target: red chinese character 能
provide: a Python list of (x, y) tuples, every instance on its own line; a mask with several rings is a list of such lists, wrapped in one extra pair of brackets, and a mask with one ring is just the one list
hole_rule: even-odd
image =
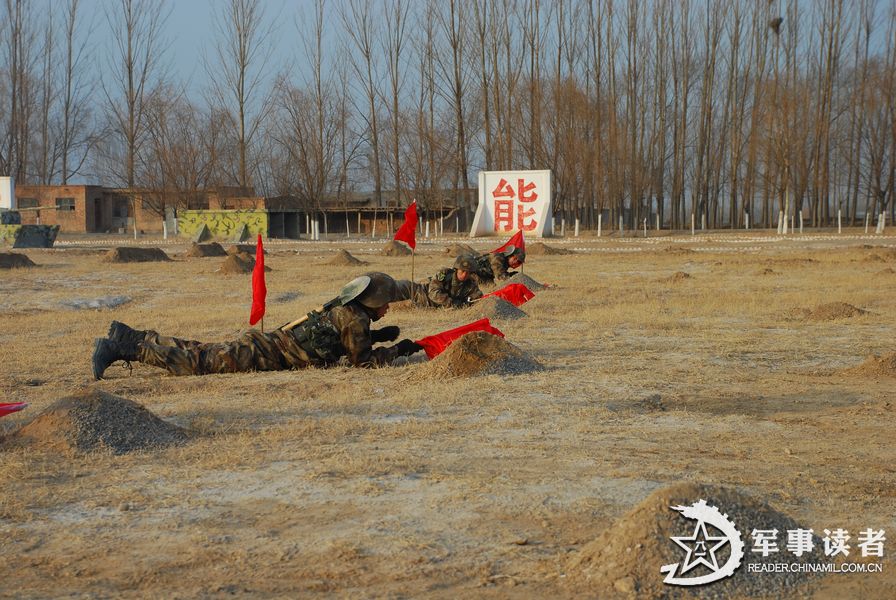
[(493, 198), (514, 198), (515, 194), (512, 186), (503, 178), (501, 178), (497, 186), (492, 192)]
[(525, 219), (535, 214), (535, 209), (530, 209), (526, 210), (523, 205), (518, 205), (517, 228), (524, 231), (534, 231), (539, 223), (533, 219), (526, 224)]
[(496, 200), (494, 202), (494, 231), (510, 231), (513, 227), (513, 212), (514, 204), (513, 200)]
[(534, 191), (529, 195), (527, 197), (526, 192), (536, 189), (536, 185), (533, 181), (526, 185), (523, 179), (518, 179), (518, 188), (519, 200), (522, 202), (532, 202), (538, 199), (538, 194)]

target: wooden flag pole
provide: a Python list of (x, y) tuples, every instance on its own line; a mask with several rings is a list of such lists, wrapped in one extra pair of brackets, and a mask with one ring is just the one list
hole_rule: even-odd
[(414, 269), (415, 253), (415, 249), (412, 248), (412, 258), (411, 281), (414, 281)]
[(262, 316), (260, 320), (261, 330), (262, 333), (264, 333), (264, 317)]

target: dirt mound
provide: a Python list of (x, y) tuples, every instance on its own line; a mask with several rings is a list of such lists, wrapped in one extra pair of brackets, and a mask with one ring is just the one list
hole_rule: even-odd
[(568, 249), (549, 246), (540, 241), (526, 245), (526, 252), (527, 256), (532, 255), (536, 256), (543, 255), (564, 255), (573, 254), (574, 252)]
[(859, 366), (846, 370), (847, 373), (870, 377), (896, 377), (896, 352), (881, 356), (872, 355)]
[[(574, 581), (585, 581), (596, 597), (619, 597), (618, 592), (636, 598), (747, 597), (781, 597), (799, 583), (805, 583), (811, 578), (805, 573), (747, 573), (746, 563), (774, 563), (784, 560), (801, 563), (821, 561), (821, 542), (816, 536), (814, 552), (797, 557), (784, 549), (787, 538), (782, 539), (780, 532), (801, 528), (796, 522), (762, 502), (730, 488), (684, 483), (657, 490), (568, 560), (565, 574)], [(686, 551), (671, 540), (671, 536), (692, 536), (699, 523), (697, 519), (686, 518), (670, 506), (690, 506), (701, 500), (719, 511), (710, 518), (714, 521), (724, 515), (736, 528), (744, 545), (740, 568), (731, 576), (705, 586), (677, 587), (664, 584), (660, 567), (678, 563), (674, 576), (689, 578), (713, 572), (701, 563), (682, 575)], [(750, 534), (754, 528), (762, 530), (778, 529), (777, 545), (780, 551), (763, 558), (760, 553), (751, 553), (752, 541)], [(726, 542), (714, 554), (721, 569), (732, 555), (731, 542)], [(711, 522), (707, 527), (707, 535), (725, 537)]]
[(490, 319), (505, 320), (514, 320), (529, 316), (525, 312), (511, 303), (501, 298), (495, 297), (488, 297), (476, 303), (476, 309), (479, 314)]
[(411, 248), (402, 242), (392, 240), (386, 244), (381, 252), (382, 255), (387, 256), (406, 256), (412, 253)]
[(757, 275), (779, 275), (780, 273), (770, 268), (765, 268), (760, 271), (757, 272)]
[(694, 254), (697, 252), (689, 248), (682, 247), (678, 246), (669, 246), (664, 249), (664, 252), (668, 254), (681, 255), (685, 255)]
[(158, 248), (119, 247), (111, 249), (107, 252), (104, 258), (105, 262), (120, 263), (151, 262), (167, 261), (171, 260), (164, 251)]
[(805, 319), (813, 321), (829, 321), (849, 318), (866, 314), (868, 311), (858, 308), (850, 304), (842, 302), (833, 302), (820, 305), (809, 311), (805, 315)]
[(215, 241), (211, 243), (201, 244), (193, 243), (190, 249), (184, 255), (188, 257), (214, 257), (227, 256), (227, 253), (221, 245)]
[(465, 244), (458, 243), (454, 243), (444, 249), (443, 253), (453, 257), (470, 254), (477, 255), (480, 253), (470, 246)]
[(539, 291), (547, 289), (550, 286), (540, 283), (523, 273), (518, 273), (507, 280), (507, 284), (513, 284), (517, 283), (525, 285), (530, 291)]
[[(222, 264), (215, 272), (226, 275), (237, 274), (242, 274), (251, 273), (255, 267), (255, 261), (254, 257), (246, 253), (239, 253), (227, 257)], [(271, 268), (265, 265), (265, 272), (270, 272)]]
[[(257, 247), (253, 244), (234, 244), (229, 247), (226, 252), (229, 255), (234, 255), (238, 254), (243, 253), (249, 254), (253, 256), (256, 254)], [(264, 254), (268, 256), (268, 251), (264, 249)]]
[(0, 269), (27, 268), (36, 266), (34, 262), (30, 258), (23, 254), (13, 253), (0, 253)]
[(116, 454), (169, 445), (186, 441), (189, 436), (185, 430), (162, 420), (139, 403), (103, 392), (94, 390), (59, 399), (11, 437), (12, 442), (72, 452), (87, 452), (101, 450), (110, 450)]
[(499, 336), (479, 331), (467, 334), (455, 341), (441, 354), (430, 363), (431, 372), (443, 376), (465, 377), (490, 374), (517, 374), (535, 371), (544, 368), (540, 364), (523, 351)]
[(896, 269), (895, 271), (892, 267), (888, 267), (884, 269), (881, 269), (883, 270), (877, 272), (878, 275), (891, 275), (895, 273), (896, 273)]
[(691, 279), (691, 275), (685, 272), (681, 271), (677, 271), (672, 275), (664, 280), (664, 281), (672, 283), (676, 283), (681, 282), (685, 280)]
[(350, 266), (365, 265), (369, 263), (356, 258), (344, 249), (340, 249), (339, 252), (326, 264), (342, 266)]

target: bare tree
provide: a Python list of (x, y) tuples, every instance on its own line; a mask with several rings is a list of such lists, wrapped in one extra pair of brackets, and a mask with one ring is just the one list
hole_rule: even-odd
[(407, 32), (409, 5), (401, 0), (391, 0), (386, 4), (385, 19), (389, 26), (384, 29), (384, 49), (386, 58), (390, 95), (390, 114), (392, 163), (391, 168), (393, 172), (394, 190), (396, 199), (400, 204), (403, 190), (401, 159), (402, 126), (403, 122), (400, 104), (404, 79), (403, 75), (405, 70), (403, 53), (407, 44)]
[(90, 37), (93, 28), (91, 23), (85, 23), (81, 16), (80, 0), (69, 0), (63, 12), (64, 22), (63, 50), (64, 54), (61, 88), (61, 121), (58, 134), (59, 150), (61, 161), (59, 177), (62, 184), (67, 184), (71, 176), (79, 174), (94, 143), (96, 135), (92, 128), (89, 95), (92, 79), (86, 72), (89, 61), (87, 41)]
[(168, 13), (164, 0), (116, 0), (107, 8), (106, 19), (112, 32), (114, 48), (108, 57), (108, 67), (102, 85), (114, 141), (124, 146), (123, 168), (111, 174), (130, 189), (136, 185), (136, 168), (138, 156), (146, 137), (148, 108), (152, 94), (164, 79), (165, 75), (163, 30)]
[(240, 187), (249, 188), (252, 181), (249, 153), (255, 136), (271, 108), (271, 96), (264, 86), (264, 78), (272, 56), (272, 38), (275, 30), (272, 22), (266, 23), (264, 11), (260, 0), (229, 0), (220, 4), (215, 16), (217, 35), (212, 57), (204, 60), (206, 70), (212, 83), (210, 92), (213, 104), (230, 111), (237, 126), (238, 163), (235, 178)]
[(374, 188), (374, 199), (377, 206), (382, 205), (382, 179), (380, 151), (380, 136), (378, 114), (380, 95), (377, 82), (378, 78), (377, 67), (374, 61), (374, 47), (377, 34), (369, 0), (350, 0), (341, 14), (344, 30), (352, 43), (354, 51), (350, 53), (352, 66), (361, 86), (363, 96), (366, 103), (366, 113), (363, 113), (370, 147), (370, 166), (372, 171)]

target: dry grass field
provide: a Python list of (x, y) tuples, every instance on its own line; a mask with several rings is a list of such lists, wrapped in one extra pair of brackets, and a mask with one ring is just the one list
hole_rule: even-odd
[[(348, 368), (176, 378), (150, 366), (110, 367), (105, 381), (94, 382), (89, 371), (93, 338), (104, 336), (111, 320), (206, 342), (231, 339), (246, 325), (251, 301), (250, 276), (215, 274), (223, 258), (187, 258), (188, 245), (158, 241), (172, 262), (113, 264), (102, 261), (106, 249), (129, 241), (97, 238), (58, 243), (55, 249), (24, 251), (38, 267), (0, 271), (0, 390), (4, 402), (28, 401), (30, 408), (0, 420), (0, 432), (9, 435), (57, 399), (86, 390), (102, 390), (140, 403), (160, 417), (196, 434), (184, 445), (125, 454), (72, 452), (7, 444), (0, 452), (0, 597), (418, 597), (638, 597), (623, 587), (604, 589), (575, 572), (576, 554), (654, 490), (684, 481), (733, 486), (812, 528), (885, 528), (896, 548), (896, 449), (893, 432), (895, 372), (852, 370), (871, 356), (896, 352), (896, 237), (817, 233), (785, 238), (759, 233), (623, 239), (587, 237), (547, 242), (574, 254), (530, 256), (524, 273), (551, 286), (522, 307), (528, 317), (492, 323), (547, 368), (533, 373), (449, 379), (427, 372), (422, 353), (399, 366), (370, 370)], [(370, 269), (408, 278), (410, 259), (379, 255), (383, 242), (327, 242), (269, 242), (267, 329), (286, 323), (334, 296), (343, 283)], [(806, 598), (886, 597), (896, 582), (888, 556), (883, 574), (829, 575), (797, 591)], [(396, 308), (380, 323), (400, 325), (403, 337), (417, 338), (475, 320), (475, 311), (425, 311)], [(443, 251), (452, 239), (418, 245), (417, 279), (453, 261)], [(370, 264), (361, 266), (328, 265), (341, 247)], [(116, 308), (78, 309), (90, 301), (118, 297)], [(837, 308), (836, 301), (867, 311), (852, 315)], [(480, 239), (471, 244), (482, 251), (497, 245)]]

